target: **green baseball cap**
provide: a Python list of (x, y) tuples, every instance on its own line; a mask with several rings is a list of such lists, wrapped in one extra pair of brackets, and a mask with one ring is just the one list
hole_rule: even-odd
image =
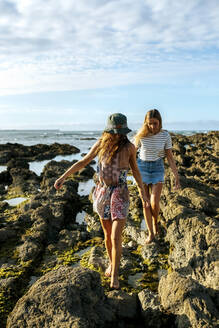
[(104, 131), (112, 134), (121, 134), (125, 135), (130, 132), (133, 131), (127, 127), (127, 120), (126, 116), (120, 113), (116, 113), (111, 115), (108, 118), (107, 125)]

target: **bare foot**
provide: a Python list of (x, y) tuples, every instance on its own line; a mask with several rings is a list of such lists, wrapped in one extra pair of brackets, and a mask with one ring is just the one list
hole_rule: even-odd
[(110, 286), (111, 289), (119, 289), (120, 287), (118, 277), (111, 277), (111, 281)]
[(156, 236), (160, 234), (158, 223), (156, 222), (154, 225), (154, 235)]
[(146, 244), (150, 244), (154, 239), (154, 235), (149, 235), (146, 240)]
[(106, 268), (105, 275), (106, 277), (110, 277), (111, 276), (111, 272), (112, 268), (110, 263), (107, 269)]

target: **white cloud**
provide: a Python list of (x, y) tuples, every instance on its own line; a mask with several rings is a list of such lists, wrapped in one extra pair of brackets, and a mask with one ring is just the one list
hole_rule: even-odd
[(43, 91), (81, 89), (140, 82), (145, 81), (149, 78), (160, 80), (169, 74), (180, 74), (183, 66), (188, 65), (187, 73), (204, 69), (206, 63), (210, 69), (208, 49), (215, 50), (210, 59), (218, 66), (217, 54), (219, 45), (219, 4), (217, 0), (213, 0), (206, 2), (199, 0), (183, 0), (179, 2), (171, 0), (141, 0), (134, 2), (130, 0), (107, 1), (101, 0), (55, 0), (51, 1), (35, 0), (14, 0), (8, 1), (2, 0), (0, 7), (0, 95), (26, 92)]

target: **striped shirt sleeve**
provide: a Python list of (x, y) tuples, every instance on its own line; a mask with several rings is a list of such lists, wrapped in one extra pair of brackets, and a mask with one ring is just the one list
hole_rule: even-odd
[(165, 143), (165, 147), (163, 148), (167, 149), (171, 149), (172, 147), (172, 140), (170, 134), (167, 132), (166, 131), (167, 135)]

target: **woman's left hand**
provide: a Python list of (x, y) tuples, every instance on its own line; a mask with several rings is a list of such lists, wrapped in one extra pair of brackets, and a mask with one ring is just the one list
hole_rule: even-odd
[(142, 201), (143, 208), (147, 208), (150, 207), (150, 200), (146, 198), (145, 199), (141, 199)]

